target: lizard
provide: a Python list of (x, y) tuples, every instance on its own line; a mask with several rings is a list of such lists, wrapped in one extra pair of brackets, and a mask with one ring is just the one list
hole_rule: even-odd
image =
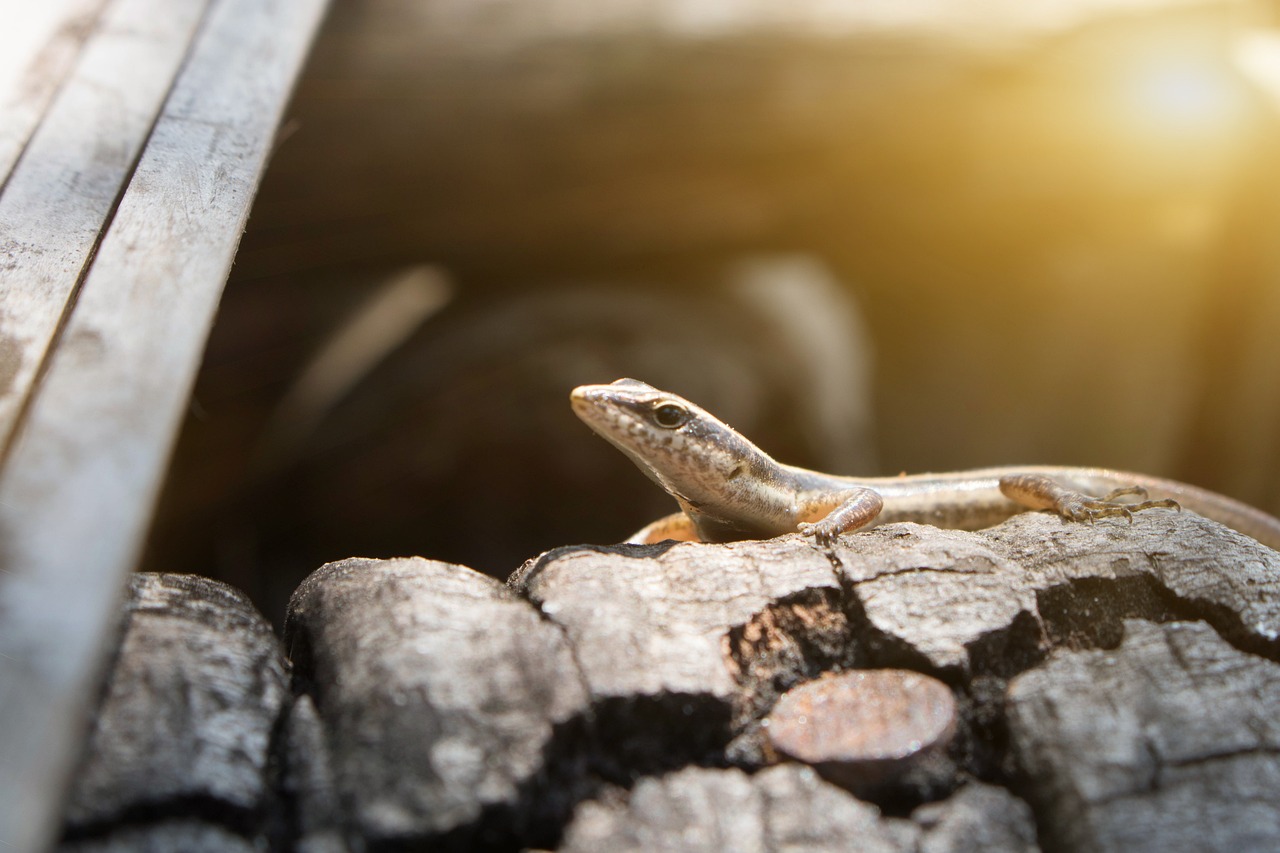
[(1005, 466), (964, 471), (863, 478), (832, 475), (779, 463), (735, 430), (692, 402), (634, 379), (620, 379), (612, 383), (579, 386), (571, 392), (571, 407), (583, 422), (629, 457), (645, 474), (675, 499), (681, 511), (654, 521), (625, 540), (630, 543), (654, 543), (666, 540), (713, 542), (768, 538), (797, 531), (830, 548), (842, 534), (879, 524), (909, 520), (968, 531), (989, 527), (1025, 510), (1052, 510), (1068, 520), (1087, 522), (1117, 516), (1159, 508), (1181, 511), (1184, 506), (1280, 550), (1280, 520), (1248, 505), (1205, 489), (1168, 479), (1101, 468), (1054, 466)]

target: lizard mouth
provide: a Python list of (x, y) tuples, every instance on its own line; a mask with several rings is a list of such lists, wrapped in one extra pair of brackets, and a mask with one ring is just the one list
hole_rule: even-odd
[(640, 420), (644, 409), (642, 401), (620, 391), (617, 383), (609, 385), (585, 385), (574, 388), (570, 395), (571, 405), (578, 417), (589, 424), (615, 424), (625, 420)]
[(577, 417), (599, 434), (608, 437), (618, 431), (618, 427), (624, 420), (624, 413), (606, 385), (584, 385), (573, 389), (570, 396), (571, 406)]
[(609, 408), (608, 396), (606, 392), (607, 386), (595, 385), (585, 385), (574, 388), (570, 396), (571, 407), (576, 415), (587, 424), (591, 426), (608, 421), (607, 415)]

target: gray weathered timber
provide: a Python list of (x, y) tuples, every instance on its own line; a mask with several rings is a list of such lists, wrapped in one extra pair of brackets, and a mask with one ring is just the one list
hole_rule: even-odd
[(1026, 802), (1003, 788), (970, 781), (945, 800), (919, 806), (910, 814), (911, 820), (923, 830), (917, 849), (920, 853), (983, 853), (987, 851), (1003, 851), (1029, 853), (1040, 850), (1037, 842), (1035, 817)]
[[(136, 556), (208, 328), (285, 102), (324, 6), (323, 0), (219, 0), (202, 19), (204, 3), (119, 0), (106, 12), (113, 25), (100, 27), (54, 102), (0, 198), (0, 239), (4, 256), (1, 362), (12, 367), (0, 416), (0, 432), (7, 436), (19, 409), (25, 418), (0, 471), (0, 829), (0, 839), (21, 850), (40, 849), (51, 834), (97, 675), (113, 609)], [(65, 303), (145, 138), (146, 144), (69, 314)], [(52, 333), (49, 318), (64, 322), (56, 350), (45, 360), (43, 337)], [(115, 87), (123, 100), (100, 103), (92, 96)], [(44, 359), (43, 380), (27, 397), (36, 365)], [(117, 125), (133, 128), (127, 141), (106, 130)], [(133, 101), (140, 90), (152, 90), (149, 107)], [(198, 20), (203, 21), (193, 48), (186, 46)]]
[(105, 837), (70, 841), (58, 847), (58, 853), (178, 853), (260, 853), (262, 847), (227, 829), (196, 820), (177, 819), (146, 827), (126, 827)]
[(19, 14), (5, 14), (0, 53), (0, 186), (2, 186), (37, 126), (49, 103), (71, 70), (82, 47), (108, 0), (48, 0), (40, 3), (22, 4)]
[[(673, 696), (721, 704), (721, 717), (700, 712), (696, 731), (707, 737), (706, 722), (718, 719), (731, 741), (724, 755), (748, 765), (775, 761), (754, 720), (789, 686), (827, 669), (907, 665), (961, 685), (971, 707), (954, 758), (973, 772), (1003, 774), (1018, 755), (999, 755), (1000, 703), (990, 684), (1038, 665), (1052, 648), (1115, 644), (1128, 617), (1205, 619), (1233, 643), (1276, 658), (1280, 554), (1192, 513), (1150, 512), (1133, 519), (1074, 525), (1047, 514), (1026, 513), (987, 531), (961, 532), (910, 524), (890, 525), (843, 539), (829, 555), (797, 536), (725, 546), (682, 545), (557, 549), (532, 562), (511, 579), (575, 642), (589, 687), (612, 695)], [(1227, 795), (1204, 789), (1205, 809), (1223, 808), (1246, 792), (1238, 785)], [(672, 750), (688, 749), (698, 736), (689, 730), (648, 744)], [(650, 736), (662, 718), (650, 712), (644, 719)], [(1251, 790), (1255, 800), (1269, 790), (1265, 781)], [(1092, 697), (1080, 706), (1083, 714), (1102, 697)], [(920, 794), (933, 797), (938, 789), (924, 786)]]
[[(65, 818), (67, 834), (87, 843), (107, 827), (123, 824), (136, 840), (146, 827), (129, 825), (136, 815), (210, 811), (223, 816), (225, 830), (247, 834), (246, 844), (262, 832), (273, 794), (266, 775), (274, 734), (288, 698), (287, 664), (271, 627), (242, 594), (221, 583), (194, 576), (135, 574), (125, 606), (122, 634), (86, 746), (86, 757), (75, 774)], [(117, 843), (123, 832), (115, 827), (103, 841)]]
[[(1075, 582), (1135, 584), (1162, 607), (1200, 608), (1241, 642), (1273, 646), (1280, 633), (1280, 554), (1190, 512), (1153, 511), (1136, 516), (1132, 524), (1117, 519), (1088, 526), (1027, 512), (998, 527), (976, 532), (950, 531), (906, 522), (843, 538), (830, 557), (798, 536), (713, 548), (695, 544), (608, 549), (566, 548), (549, 552), (510, 581), (562, 626), (576, 644), (593, 695), (627, 695), (690, 691), (728, 698), (751, 667), (771, 656), (796, 658), (780, 608), (804, 608), (803, 624), (812, 641), (815, 626), (831, 633), (830, 654), (848, 666), (858, 656), (840, 644), (860, 620), (881, 637), (880, 664), (971, 671), (988, 643), (1031, 626), (1029, 653), (1036, 653), (1040, 638), (1034, 635), (1039, 601), (1070, 595)], [(627, 648), (629, 666), (620, 667), (612, 649)], [(844, 585), (854, 594), (841, 604)], [(819, 600), (826, 617), (813, 612)]]
[(813, 770), (794, 766), (771, 768), (753, 776), (736, 769), (687, 768), (668, 775), (640, 780), (628, 796), (618, 796), (616, 802), (592, 801), (579, 806), (561, 849), (571, 851), (711, 851), (730, 850), (752, 853), (803, 845), (813, 849), (836, 849), (849, 838), (857, 838), (861, 849), (870, 853), (894, 853), (910, 845), (909, 830), (901, 821), (882, 821), (878, 809), (821, 780)]
[(1015, 678), (1009, 689), (1010, 725), (1021, 761), (1034, 790), (1046, 828), (1063, 849), (1098, 851), (1259, 851), (1280, 849), (1280, 726), (1275, 711), (1280, 705), (1280, 664), (1236, 650), (1204, 623), (1153, 624), (1136, 620), (1124, 623), (1124, 640), (1117, 649), (1060, 652), (1041, 667)]
[(324, 724), (320, 719), (310, 695), (296, 696), (285, 727), (281, 749), (281, 797), (292, 805), (294, 831), (293, 848), (300, 853), (334, 853), (348, 849), (328, 744), (325, 737)]
[[(582, 748), (569, 723), (587, 713), (587, 696), (566, 635), (523, 600), (492, 579), (463, 567), (416, 558), (383, 561), (350, 559), (320, 568), (299, 587), (291, 601), (285, 640), (301, 688), (312, 696), (330, 747), (338, 797), (349, 832), (371, 843), (425, 843), (458, 847), (499, 843), (519, 831), (530, 832), (568, 808), (567, 792), (543, 790), (557, 754)], [(548, 814), (537, 814), (539, 801), (550, 802)]]
[(1031, 810), (1004, 790), (974, 783), (961, 789), (951, 799), (920, 808), (910, 820), (881, 816), (879, 809), (822, 780), (813, 770), (796, 765), (781, 765), (750, 776), (739, 770), (690, 768), (664, 776), (644, 779), (630, 792), (581, 804), (568, 829), (561, 851), (725, 851), (833, 851), (855, 849), (869, 853), (899, 853), (918, 850), (924, 853), (979, 853), (1028, 853), (1038, 850)]
[[(263, 825), (278, 827), (270, 843), (312, 853), (357, 849), (768, 850), (877, 850), (919, 853), (1060, 850), (1269, 850), (1280, 841), (1280, 730), (1271, 713), (1280, 697), (1280, 651), (1271, 637), (1280, 555), (1190, 513), (1149, 513), (1087, 526), (1032, 512), (978, 533), (900, 523), (845, 537), (830, 553), (797, 536), (725, 545), (581, 546), (556, 549), (524, 565), (505, 586), (464, 567), (418, 558), (341, 560), (317, 571), (295, 592), (285, 633), (296, 691), (269, 747), (267, 790), (229, 786), (205, 799), (240, 817), (220, 824), (176, 792), (167, 811), (139, 814), (100, 772), (132, 778), (161, 757), (130, 754), (165, 747), (132, 712), (122, 728), (105, 726), (112, 709), (181, 707), (229, 663), (219, 654), (183, 678), (152, 679), (144, 690), (116, 681), (147, 666), (164, 673), (168, 653), (126, 633), (75, 807), (68, 850), (159, 849), (163, 838), (193, 849), (222, 833), (237, 845)], [(883, 782), (851, 792), (821, 778), (821, 757), (787, 758), (770, 742), (771, 710), (789, 687), (858, 678), (857, 669), (908, 668), (940, 679), (955, 698), (955, 736), (942, 754), (903, 756)], [(165, 580), (157, 609), (132, 615), (179, 634), (182, 616), (236, 597), (198, 581)], [(227, 754), (218, 731), (203, 733), (197, 720), (171, 740), (189, 753), (204, 738), (212, 754)], [(793, 722), (836, 733), (846, 712), (821, 720), (830, 704), (812, 703)], [(213, 654), (215, 631), (183, 644)], [(242, 790), (263, 798), (265, 812), (243, 807)], [(203, 597), (203, 605), (186, 604), (173, 588)]]
[[(826, 556), (795, 538), (763, 543), (737, 543), (714, 548), (685, 544), (617, 548), (571, 547), (554, 550), (528, 564), (509, 581), (564, 630), (571, 643), (597, 710), (597, 724), (611, 734), (603, 741), (607, 776), (625, 778), (628, 774), (674, 768), (689, 762), (715, 762), (748, 721), (767, 711), (779, 692), (827, 668), (865, 662), (841, 602), (840, 582)], [(754, 735), (732, 748), (745, 756), (763, 749)]]
[[(573, 644), (592, 695), (599, 698), (686, 695), (727, 702), (737, 695), (736, 675), (728, 665), (724, 647), (730, 630), (794, 594), (813, 592), (820, 598), (839, 595), (839, 581), (826, 556), (795, 538), (761, 543), (733, 543), (714, 549), (688, 544), (616, 548), (570, 547), (548, 552), (508, 581), (564, 629)], [(841, 615), (833, 614), (838, 632)]]
[(20, 415), (76, 287), (161, 109), (209, 0), (114, 0), (82, 50), (71, 76), (61, 87), (0, 195), (0, 361), (4, 382), (0, 384), (0, 461), (10, 443)]
[(970, 669), (985, 637), (1012, 629), (1021, 616), (1045, 617), (1040, 602), (1070, 595), (1075, 585), (1110, 581), (1112, 606), (1094, 613), (1092, 629), (1101, 631), (1132, 603), (1126, 596), (1145, 595), (1166, 608), (1193, 610), (1215, 620), (1236, 641), (1275, 649), (1280, 632), (1280, 555), (1249, 538), (1190, 512), (1151, 511), (1135, 516), (1132, 525), (1120, 519), (1090, 525), (1068, 522), (1046, 514), (1024, 513), (997, 527), (971, 534), (911, 524), (892, 525), (842, 540), (836, 554), (872, 625), (907, 644), (936, 667)]

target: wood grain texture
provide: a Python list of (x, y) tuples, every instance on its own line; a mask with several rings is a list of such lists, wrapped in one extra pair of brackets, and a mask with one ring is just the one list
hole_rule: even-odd
[(1183, 622), (1161, 625), (1135, 620), (1125, 623), (1123, 642), (1115, 649), (1064, 652), (1011, 682), (1009, 696), (1012, 731), (1047, 829), (1064, 849), (1099, 851), (1260, 851), (1280, 848), (1280, 813), (1274, 793), (1280, 782), (1280, 727), (1273, 712), (1280, 700), (1280, 664), (1235, 650), (1203, 622)]
[(254, 853), (262, 847), (229, 830), (192, 819), (166, 821), (147, 827), (129, 827), (105, 839), (94, 838), (73, 840), (59, 846), (59, 853), (168, 853), (173, 850), (188, 853)]
[[(1280, 554), (1221, 525), (1194, 514), (1152, 511), (1129, 523), (1076, 524), (1040, 513), (1024, 513), (977, 536), (908, 524), (896, 525), (882, 542), (857, 536), (847, 539), (848, 549), (838, 552), (872, 625), (906, 643), (936, 667), (978, 671), (991, 665), (985, 643), (995, 633), (1011, 631), (1020, 615), (1061, 609), (1059, 597), (1071, 598), (1077, 586), (1108, 579), (1120, 587), (1135, 586), (1129, 598), (1115, 593), (1110, 609), (1153, 607), (1158, 597), (1170, 608), (1196, 608), (1218, 620), (1219, 629), (1242, 645), (1275, 651), (1280, 628)], [(1104, 630), (1100, 617), (1091, 630)]]
[[(0, 653), (0, 838), (20, 849), (38, 849), (51, 830), (83, 722), (84, 704), (95, 682), (113, 607), (134, 561), (213, 314), (287, 97), (325, 4), (320, 0), (218, 0), (175, 84), (173, 64), (187, 52), (171, 40), (193, 28), (204, 4), (130, 1), (111, 10), (141, 19), (101, 31), (116, 43), (90, 42), (75, 78), (62, 91), (0, 202), (0, 240), (12, 261), (3, 278), (3, 344), (23, 357), (0, 417), (7, 430), (34, 372), (41, 341), (59, 322), (66, 298), (119, 190), (120, 181), (149, 127), (152, 133), (79, 294), (0, 478), (0, 602), (5, 628)], [(119, 69), (170, 95), (153, 129), (147, 109), (94, 102), (93, 92), (119, 90)], [(116, 135), (97, 136), (95, 122), (129, 124), (133, 151)], [(75, 157), (44, 160), (39, 152), (61, 141)], [(156, 67), (152, 53), (166, 54), (171, 63)], [(51, 230), (67, 239), (48, 242)]]
[(738, 770), (690, 768), (665, 776), (643, 779), (629, 794), (583, 803), (568, 829), (561, 853), (667, 850), (750, 853), (780, 850), (833, 851), (853, 849), (874, 853), (986, 851), (990, 853), (1031, 853), (1038, 850), (1031, 810), (1005, 790), (975, 783), (967, 786), (947, 801), (920, 807), (909, 819), (886, 817), (873, 806), (822, 780), (811, 769), (784, 764), (749, 776)]
[[(900, 645), (900, 653), (917, 667), (970, 672), (988, 667), (984, 642), (994, 634), (1012, 630), (1022, 614), (1036, 613), (1042, 602), (1078, 582), (1105, 579), (1153, 584), (1171, 601), (1221, 613), (1222, 628), (1240, 643), (1275, 649), (1280, 625), (1280, 555), (1247, 537), (1190, 512), (1152, 511), (1125, 522), (1086, 525), (1028, 512), (978, 534), (909, 523), (887, 525), (860, 535), (843, 537), (833, 553), (838, 571), (808, 542), (795, 535), (772, 540), (765, 546), (734, 544), (712, 551), (697, 543), (654, 547), (645, 560), (599, 549), (567, 548), (550, 552), (511, 580), (558, 621), (583, 649), (581, 661), (594, 690), (606, 694), (698, 688), (720, 698), (731, 695), (738, 675), (724, 670), (719, 645), (723, 632), (753, 613), (751, 626), (728, 638), (738, 666), (747, 668), (786, 632), (780, 616), (761, 617), (766, 601), (796, 607), (816, 595), (839, 596), (846, 585), (856, 594), (857, 618)], [(612, 648), (629, 647), (632, 666), (619, 668)], [(809, 625), (817, 625), (816, 606), (805, 606)], [(832, 632), (853, 630), (853, 622)]]
[(587, 697), (565, 635), (500, 583), (465, 567), (417, 558), (384, 561), (352, 559), (330, 564), (309, 576), (291, 600), (285, 639), (299, 678), (315, 702), (324, 727), (349, 835), (374, 845), (413, 845), (416, 840), (433, 837), (441, 849), (473, 849), (471, 845), (497, 845), (549, 818), (527, 807), (536, 792), (556, 801), (555, 785), (549, 785), (551, 757), (565, 751), (563, 724), (587, 714)]
[(219, 803), (224, 826), (251, 837), (265, 837), (264, 817), (269, 796), (268, 768), (274, 732), (288, 701), (287, 663), (272, 628), (237, 589), (194, 575), (138, 574), (132, 576), (118, 651), (87, 742), (87, 758), (77, 769), (65, 817), (67, 834), (85, 840), (134, 813), (174, 811), (176, 803)]
[(11, 5), (4, 7), (4, 28), (0, 35), (0, 187), (3, 185), (45, 112), (49, 103), (72, 69), (84, 43), (109, 0), (48, 0), (40, 3), (22, 3), (20, 11)]
[[(296, 695), (274, 738), (263, 822), (243, 809), (260, 788), (206, 785), (200, 809), (171, 797), (167, 811), (119, 808), (189, 784), (158, 773), (155, 786), (127, 770), (151, 762), (175, 767), (146, 725), (102, 726), (129, 736), (96, 740), (89, 766), (132, 782), (124, 795), (96, 775), (83, 807), (116, 812), (70, 838), (78, 849), (117, 849), (229, 829), (244, 840), (263, 824), (279, 826), (278, 849), (845, 850), (850, 846), (889, 853), (1067, 850), (1273, 850), (1280, 835), (1280, 727), (1271, 719), (1280, 688), (1280, 650), (1273, 637), (1280, 554), (1187, 512), (1081, 524), (1031, 512), (984, 531), (958, 532), (900, 523), (844, 537), (830, 553), (797, 536), (724, 545), (564, 547), (532, 560), (505, 586), (466, 567), (418, 558), (344, 560), (321, 567), (296, 590), (285, 634)], [(824, 781), (821, 758), (790, 758), (768, 743), (778, 694), (806, 681), (808, 688), (902, 666), (939, 679), (958, 711), (945, 763), (921, 754), (897, 760), (880, 785), (856, 789)], [(145, 690), (109, 684), (103, 719), (127, 706), (162, 719), (242, 662), (211, 650), (246, 648), (245, 631), (225, 620), (221, 645), (214, 631), (181, 644), (211, 658), (183, 679), (155, 678)], [(134, 616), (156, 630), (225, 606), (226, 593), (210, 583), (187, 581), (192, 603), (172, 594), (154, 598), (156, 611)], [(168, 654), (126, 638), (115, 673), (172, 672)], [(227, 736), (196, 718), (171, 738), (174, 752), (188, 755), (201, 740), (216, 757)], [(814, 702), (796, 724), (837, 728), (852, 715), (844, 703)], [(884, 716), (882, 743), (912, 729), (896, 714)], [(263, 766), (230, 756), (239, 772)]]
[[(731, 545), (713, 555), (680, 545), (668, 549), (661, 545), (637, 552), (638, 560), (588, 547), (558, 549), (547, 554), (513, 584), (562, 626), (579, 651), (578, 659), (591, 691), (598, 697), (627, 697), (681, 694), (727, 700), (737, 692), (733, 674), (724, 666), (723, 638), (732, 626), (741, 624), (776, 601), (801, 591), (821, 591), (838, 595), (839, 583), (829, 563), (820, 553), (798, 542), (779, 543), (771, 550)], [(626, 665), (620, 667), (617, 650), (627, 648)], [(709, 572), (707, 562), (694, 555), (714, 558), (715, 568)]]
[(4, 456), (48, 351), (78, 284), (183, 61), (208, 0), (117, 0), (105, 13), (94, 35), (86, 42), (73, 71), (46, 112), (0, 199), (0, 366), (0, 463)]

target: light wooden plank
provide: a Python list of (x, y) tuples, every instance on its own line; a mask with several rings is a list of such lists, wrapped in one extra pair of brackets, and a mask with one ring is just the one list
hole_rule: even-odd
[(0, 186), (4, 183), (53, 96), (65, 79), (108, 0), (43, 0), (39, 2), (24, 0), (0, 0), (0, 158)]
[(70, 297), (183, 61), (208, 0), (118, 0), (107, 9), (94, 35), (86, 42), (76, 66), (54, 100), (0, 196), (0, 459)]
[(323, 10), (324, 0), (216, 0), (187, 65), (169, 99), (85, 282), (0, 480), (0, 799), (0, 849), (37, 850), (53, 838), (60, 812), (59, 801), (77, 754), (87, 701), (94, 690), (120, 592), (135, 560), (214, 312), (286, 99)]

